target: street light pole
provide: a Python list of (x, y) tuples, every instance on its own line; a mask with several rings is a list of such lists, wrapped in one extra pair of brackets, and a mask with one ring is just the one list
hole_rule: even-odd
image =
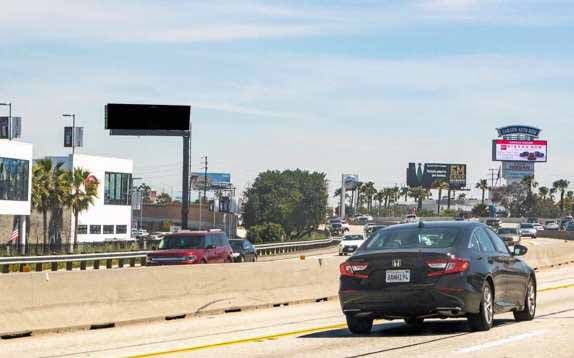
[(71, 136), (72, 144), (72, 153), (74, 156), (75, 152), (75, 144), (76, 146), (75, 139), (75, 114), (64, 114), (61, 116), (66, 117), (72, 117), (72, 138)]

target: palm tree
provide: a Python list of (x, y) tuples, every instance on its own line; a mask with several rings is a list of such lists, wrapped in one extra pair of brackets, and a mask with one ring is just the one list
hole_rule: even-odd
[(377, 194), (377, 190), (375, 186), (374, 182), (370, 181), (363, 186), (363, 191), (365, 196), (367, 200), (367, 208), (368, 212), (370, 212), (372, 208), (373, 197)]
[(378, 202), (378, 215), (380, 215), (381, 207), (383, 202), (385, 198), (385, 194), (384, 190), (379, 190), (376, 195), (375, 193), (374, 199)]
[(545, 201), (550, 191), (550, 189), (548, 187), (542, 186), (540, 188), (539, 186), (538, 192), (539, 196)]
[(564, 200), (565, 192), (568, 187), (571, 184), (565, 179), (562, 179), (558, 180), (553, 183), (553, 187), (556, 191), (560, 191), (560, 208), (561, 216), (564, 212)]
[(90, 172), (80, 168), (76, 168), (67, 173), (67, 179), (70, 185), (70, 190), (67, 202), (67, 204), (71, 207), (74, 218), (73, 247), (77, 247), (77, 231), (79, 214), (88, 209), (90, 205), (93, 205), (95, 200), (98, 196), (98, 189), (99, 183), (95, 177), (90, 174)]
[(407, 202), (409, 194), (410, 188), (405, 186), (400, 188), (400, 194), (401, 198), (403, 195), (405, 198), (405, 202)]
[(47, 218), (50, 207), (51, 183), (53, 166), (51, 160), (47, 159), (40, 159), (35, 162), (32, 169), (32, 204), (34, 208), (42, 213), (42, 219), (43, 245), (46, 246), (47, 242), (47, 235), (48, 231), (47, 226), (48, 220)]
[(52, 177), (52, 183), (50, 199), (50, 224), (49, 233), (50, 245), (57, 242), (61, 242), (61, 228), (63, 221), (63, 208), (67, 203), (67, 198), (69, 191), (69, 183), (67, 179), (67, 171), (61, 168), (64, 163), (60, 162), (54, 166), (51, 177)]
[(438, 189), (437, 211), (437, 214), (440, 215), (441, 202), (442, 198), (442, 191), (444, 190), (448, 190), (449, 188), (449, 184), (447, 181), (443, 180), (439, 180), (433, 183), (433, 188)]
[(417, 205), (417, 211), (421, 211), (422, 209), (422, 204), (425, 199), (429, 197), (429, 191), (426, 189), (422, 187), (413, 187), (415, 188), (411, 188), (409, 192), (409, 196), (416, 200), (418, 204)]
[(485, 201), (485, 191), (489, 189), (488, 185), (488, 181), (486, 179), (482, 179), (477, 183), (476, 184), (476, 188), (481, 190), (482, 192), (482, 199), (481, 204), (484, 205)]

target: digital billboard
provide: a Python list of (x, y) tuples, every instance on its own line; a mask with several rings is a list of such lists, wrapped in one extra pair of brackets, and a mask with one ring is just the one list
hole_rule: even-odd
[(407, 170), (407, 185), (410, 187), (422, 187), (428, 189), (432, 188), (435, 182), (442, 180), (448, 183), (450, 189), (457, 190), (466, 187), (466, 164), (454, 164), (432, 163), (425, 163), (424, 166), (420, 163), (409, 163), (409, 166)]
[(105, 128), (114, 131), (120, 131), (121, 134), (130, 133), (126, 131), (190, 131), (190, 106), (182, 105), (165, 105), (143, 104), (128, 104), (110, 103), (105, 106)]
[(547, 162), (547, 141), (545, 140), (519, 141), (521, 140), (506, 140), (493, 140), (493, 161), (503, 161), (526, 162)]
[(502, 162), (502, 177), (507, 180), (520, 180), (525, 177), (534, 175), (534, 162)]
[[(231, 185), (231, 174), (227, 173), (215, 173), (207, 172), (207, 190), (228, 189)], [(203, 190), (205, 187), (205, 182), (206, 174), (201, 172), (192, 172), (191, 175), (191, 185), (194, 190)]]

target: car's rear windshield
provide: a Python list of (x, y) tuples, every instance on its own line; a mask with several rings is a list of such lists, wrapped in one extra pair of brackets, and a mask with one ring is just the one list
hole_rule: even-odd
[(498, 230), (499, 235), (500, 234), (516, 234), (517, 232), (517, 230), (513, 228), (502, 228)]
[(343, 239), (343, 241), (350, 241), (363, 240), (363, 236), (361, 235), (346, 235)]
[(530, 228), (534, 228), (533, 224), (521, 224), (520, 227), (523, 228), (529, 229)]
[(462, 230), (458, 228), (411, 228), (407, 229), (383, 230), (374, 234), (364, 248), (366, 251), (377, 250), (413, 249), (416, 248), (449, 248), (454, 246), (456, 240), (461, 234)]
[(230, 245), (234, 251), (241, 250), (243, 246), (243, 241), (231, 240), (229, 241)]
[(191, 249), (204, 248), (205, 236), (192, 236), (174, 235), (172, 236), (166, 236), (161, 240), (159, 245), (159, 249)]

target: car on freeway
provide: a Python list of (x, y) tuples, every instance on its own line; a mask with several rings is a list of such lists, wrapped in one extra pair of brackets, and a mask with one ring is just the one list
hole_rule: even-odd
[(527, 253), (527, 247), (516, 244), (512, 253), (497, 234), (485, 225), (477, 222), (424, 222), (391, 226), (378, 232), (370, 238), (348, 259), (340, 265), (340, 277), (339, 300), (350, 331), (355, 334), (366, 334), (371, 331), (374, 319), (403, 319), (409, 326), (420, 327), (426, 318), (467, 318), (471, 329), (475, 331), (486, 331), (492, 327), (494, 314), (512, 311), (517, 321), (528, 321), (534, 319), (536, 308), (536, 278), (534, 270), (517, 257)]
[(328, 229), (331, 234), (343, 234), (348, 231), (350, 231), (350, 227), (346, 220), (339, 218), (333, 218), (329, 220)]
[(543, 231), (544, 230), (544, 226), (542, 224), (538, 223), (533, 223), (534, 228), (538, 231), (536, 232), (540, 231)]
[(176, 233), (167, 235), (162, 238), (157, 248), (147, 255), (146, 264), (150, 266), (159, 265), (194, 264), (221, 263), (229, 263), (233, 262), (233, 251), (230, 245), (227, 235), (222, 231), (209, 230), (211, 231), (180, 231)]
[(501, 221), (499, 218), (488, 218), (490, 219), (486, 219), (485, 224), (491, 228), (495, 230), (496, 230), (501, 227), (502, 222)]
[(232, 256), (235, 262), (257, 262), (257, 252), (256, 247), (252, 245), (250, 241), (245, 239), (230, 239), (229, 243), (233, 251)]
[(407, 216), (406, 214), (404, 221), (405, 223), (409, 223), (418, 221), (418, 218), (416, 214), (408, 214)]
[(556, 221), (552, 220), (553, 221), (546, 221), (544, 226), (544, 230), (552, 231), (556, 231), (560, 230), (560, 226)]
[(537, 236), (537, 231), (533, 224), (529, 223), (521, 223), (519, 229), (519, 233), (520, 237), (527, 237), (536, 238)]
[(518, 231), (518, 228), (510, 228), (504, 227), (498, 229), (497, 233), (500, 237), (506, 244), (509, 247), (514, 245), (520, 242), (520, 235)]
[(364, 232), (366, 237), (368, 237), (370, 236), (377, 231), (386, 227), (387, 227), (387, 225), (377, 224), (367, 224), (364, 228)]
[(339, 256), (351, 254), (355, 252), (363, 243), (365, 239), (364, 235), (360, 234), (346, 234), (341, 240), (339, 244)]

